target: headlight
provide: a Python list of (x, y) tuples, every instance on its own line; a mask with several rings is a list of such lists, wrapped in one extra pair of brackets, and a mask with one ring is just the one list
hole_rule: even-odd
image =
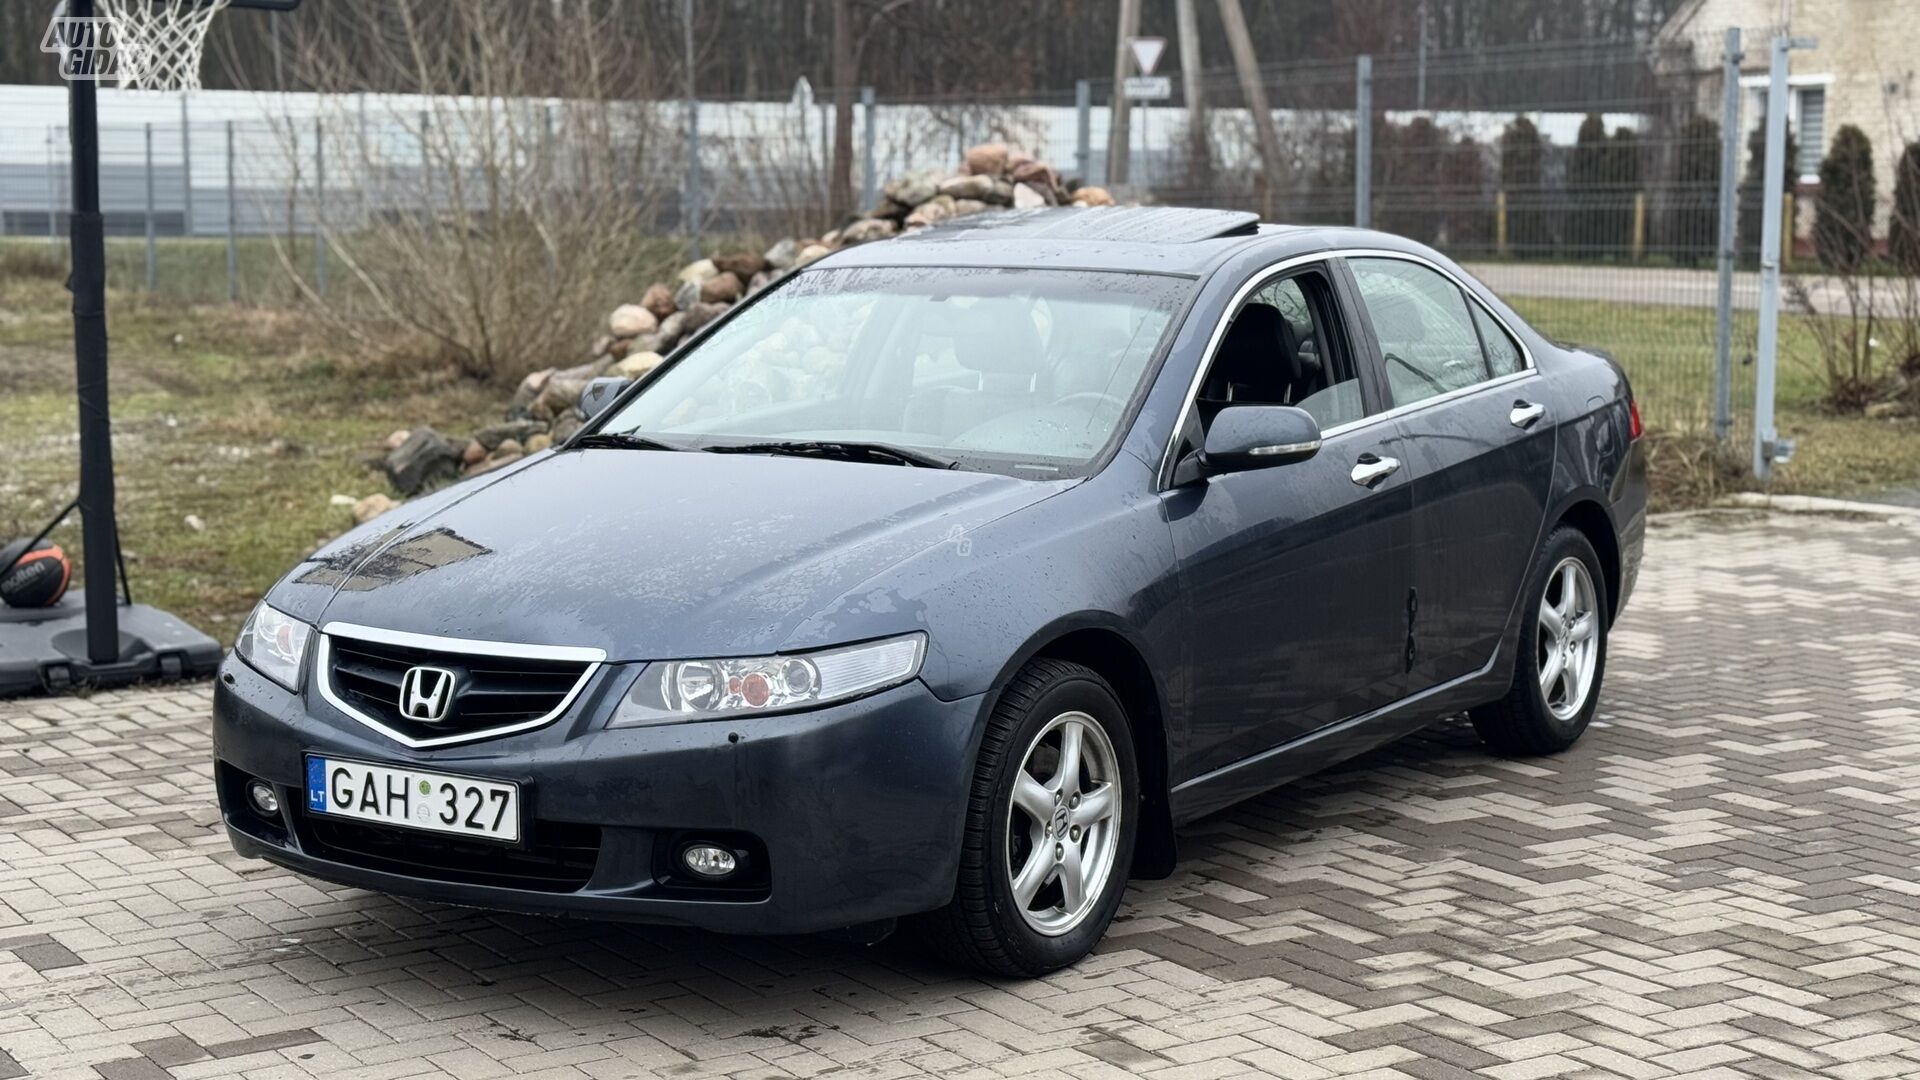
[(608, 723), (609, 727), (643, 725), (740, 715), (762, 714), (818, 706), (868, 694), (906, 682), (918, 674), (925, 652), (926, 635), (918, 632), (856, 645), (768, 657), (655, 662), (643, 671)]
[(256, 606), (243, 627), (235, 646), (235, 653), (263, 675), (291, 691), (298, 691), (304, 656), (311, 634), (310, 626), (262, 602)]

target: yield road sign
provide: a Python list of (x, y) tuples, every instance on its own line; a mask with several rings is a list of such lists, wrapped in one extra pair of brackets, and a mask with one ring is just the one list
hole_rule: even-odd
[(1141, 75), (1151, 76), (1166, 46), (1166, 39), (1161, 37), (1129, 37), (1128, 46), (1132, 53)]

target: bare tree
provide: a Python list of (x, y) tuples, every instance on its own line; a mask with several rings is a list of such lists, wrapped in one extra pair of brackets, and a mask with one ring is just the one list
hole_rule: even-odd
[[(330, 0), (330, 18), (305, 23), (292, 46), (299, 80), (326, 93), (374, 84), (396, 87), (403, 95), (327, 97), (317, 136), (335, 184), (316, 174), (302, 193), (318, 233), (347, 279), (324, 291), (301, 278), (310, 299), (349, 332), (371, 339), (396, 326), (435, 340), (463, 371), (478, 377), (511, 376), (551, 362), (555, 343), (577, 341), (649, 259), (642, 240), (656, 195), (677, 181), (673, 139), (658, 138), (655, 69), (606, 0), (553, 0), (538, 4), (445, 4), (431, 0)], [(286, 131), (286, 145), (295, 162), (313, 154), (303, 123)], [(282, 243), (285, 267), (298, 278), (305, 270)]]

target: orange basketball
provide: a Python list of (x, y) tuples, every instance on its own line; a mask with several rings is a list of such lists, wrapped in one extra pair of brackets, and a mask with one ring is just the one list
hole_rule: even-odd
[[(13, 608), (42, 608), (52, 606), (64, 596), (73, 573), (71, 562), (58, 545), (43, 541), (0, 578), (0, 601)], [(25, 548), (27, 541), (11, 542), (0, 549), (0, 567), (6, 566)]]

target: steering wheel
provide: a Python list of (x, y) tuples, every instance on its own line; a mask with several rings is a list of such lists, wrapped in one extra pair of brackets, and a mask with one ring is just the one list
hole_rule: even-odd
[(1387, 362), (1398, 364), (1437, 392), (1445, 392), (1447, 388), (1438, 381), (1406, 360), (1388, 351), (1383, 357)]
[(1125, 401), (1113, 395), (1100, 391), (1080, 391), (1063, 396), (1052, 403), (1056, 406), (1068, 405), (1084, 400), (1089, 400), (1099, 404), (1109, 405), (1117, 409), (1124, 409)]

